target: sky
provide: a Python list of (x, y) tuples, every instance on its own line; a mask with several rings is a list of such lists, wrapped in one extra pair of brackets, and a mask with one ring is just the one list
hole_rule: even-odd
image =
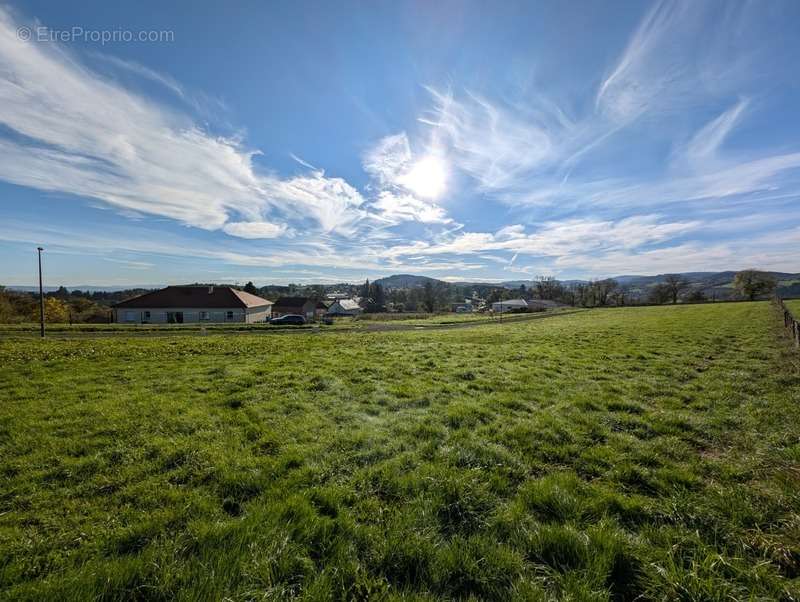
[(800, 272), (800, 2), (700, 2), (237, 2), (222, 6), (211, 2), (56, 2), (44, 1), (0, 3), (0, 284), (29, 285), (36, 283), (36, 246), (43, 246), (47, 285), (132, 285), (198, 282), (329, 283), (411, 273), (452, 280), (493, 281), (529, 279), (545, 274), (564, 279), (750, 268)]

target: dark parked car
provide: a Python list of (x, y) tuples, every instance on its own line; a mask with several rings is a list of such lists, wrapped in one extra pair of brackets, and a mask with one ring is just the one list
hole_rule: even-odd
[(306, 321), (305, 317), (301, 315), (293, 315), (286, 315), (276, 318), (270, 319), (270, 324), (275, 325), (304, 325)]

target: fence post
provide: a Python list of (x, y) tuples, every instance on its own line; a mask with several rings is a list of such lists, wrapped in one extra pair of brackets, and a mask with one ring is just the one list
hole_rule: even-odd
[(782, 299), (776, 295), (775, 300), (783, 311), (785, 329), (786, 327), (790, 330), (792, 341), (795, 348), (800, 348), (800, 321), (798, 321), (788, 308)]
[(795, 348), (800, 348), (800, 322), (795, 317), (780, 297), (777, 297), (777, 300), (780, 305), (780, 307), (783, 311), (783, 325), (791, 331), (792, 335), (792, 343), (794, 343)]

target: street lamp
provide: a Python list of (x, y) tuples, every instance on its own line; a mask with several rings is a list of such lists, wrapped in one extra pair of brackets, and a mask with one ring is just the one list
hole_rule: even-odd
[(41, 247), (37, 247), (38, 253), (39, 282), (39, 290), (40, 312), (40, 333), (42, 338), (46, 337), (45, 336), (45, 328), (44, 305), (43, 291), (42, 276), (42, 267), (41, 254), (44, 249)]

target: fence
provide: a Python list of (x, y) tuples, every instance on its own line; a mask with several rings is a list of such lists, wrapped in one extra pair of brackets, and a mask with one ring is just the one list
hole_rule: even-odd
[(785, 326), (789, 331), (795, 347), (800, 347), (800, 323), (788, 308), (782, 299), (776, 297), (776, 301), (783, 313)]

